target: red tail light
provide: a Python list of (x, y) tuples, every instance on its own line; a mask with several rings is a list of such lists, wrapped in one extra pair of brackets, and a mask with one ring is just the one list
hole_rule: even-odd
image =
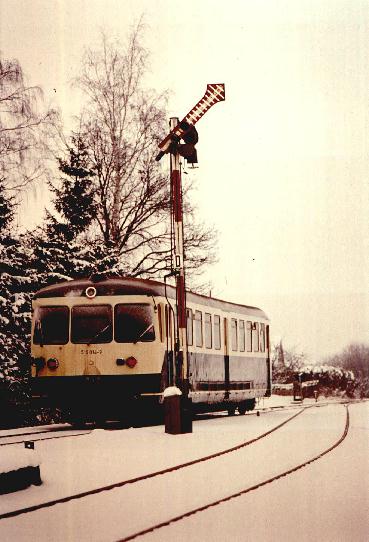
[(55, 358), (49, 358), (47, 362), (47, 367), (51, 370), (56, 370), (58, 368), (59, 364), (58, 360)]
[(136, 366), (137, 362), (136, 358), (132, 356), (131, 356), (126, 359), (126, 365), (130, 368), (134, 368)]

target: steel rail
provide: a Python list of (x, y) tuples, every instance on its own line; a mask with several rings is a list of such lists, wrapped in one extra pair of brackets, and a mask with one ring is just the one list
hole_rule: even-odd
[(37, 430), (39, 431), (21, 433), (17, 433), (2, 435), (0, 435), (0, 439), (10, 438), (15, 437), (32, 435), (36, 435), (50, 432), (50, 430)]
[(12, 442), (4, 443), (0, 443), (0, 447), (5, 446), (9, 446), (17, 444), (23, 444), (26, 442), (36, 442), (55, 439), (66, 438), (70, 438), (80, 436), (88, 435), (93, 431), (89, 431), (87, 432), (82, 433), (78, 433), (71, 435), (61, 435), (49, 437), (33, 439), (31, 438), (29, 439)]
[(235, 493), (179, 515), (128, 536), (118, 540), (117, 542), (128, 542), (137, 538), (145, 535), (191, 516), (222, 504), (244, 495), (252, 491), (256, 490), (293, 473), (314, 462), (326, 455), (340, 445), (347, 436), (349, 427), (349, 412), (347, 404), (345, 404), (346, 412), (346, 421), (344, 430), (340, 438), (331, 446), (319, 454), (304, 462), (275, 476)]

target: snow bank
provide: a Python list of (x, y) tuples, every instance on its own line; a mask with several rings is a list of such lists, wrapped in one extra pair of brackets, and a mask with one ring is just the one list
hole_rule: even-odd
[(0, 474), (4, 474), (13, 471), (29, 467), (36, 467), (40, 465), (41, 461), (39, 456), (35, 450), (23, 448), (15, 449), (14, 447), (11, 449), (4, 449), (0, 451)]
[(324, 364), (322, 365), (306, 365), (300, 369), (300, 374), (306, 374), (310, 373), (316, 375), (321, 374), (321, 375), (325, 374), (329, 374), (333, 376), (338, 376), (345, 377), (349, 379), (354, 380), (354, 373), (350, 370), (346, 370), (342, 368), (334, 366)]

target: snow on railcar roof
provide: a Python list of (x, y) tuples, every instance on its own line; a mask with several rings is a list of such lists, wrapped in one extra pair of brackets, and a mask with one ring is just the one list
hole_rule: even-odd
[(86, 288), (93, 287), (96, 289), (96, 295), (104, 296), (121, 295), (161, 295), (164, 290), (164, 284), (154, 281), (129, 277), (103, 278), (99, 280), (89, 279), (81, 279), (66, 281), (52, 285), (47, 286), (39, 290), (35, 295), (35, 299), (49, 297), (79, 297), (85, 295)]
[[(45, 287), (36, 292), (34, 299), (56, 297), (85, 297), (87, 288), (92, 287), (96, 288), (96, 296), (103, 296), (137, 295), (158, 296), (163, 296), (167, 295), (170, 299), (175, 299), (175, 287), (156, 281), (130, 277), (116, 277), (114, 278), (103, 278), (99, 280), (91, 279), (81, 279), (66, 281)], [(247, 314), (261, 317), (268, 320), (267, 315), (259, 308), (238, 303), (230, 302), (196, 293), (187, 290), (187, 300), (191, 302), (200, 304), (206, 302), (206, 305), (228, 311), (241, 312)]]

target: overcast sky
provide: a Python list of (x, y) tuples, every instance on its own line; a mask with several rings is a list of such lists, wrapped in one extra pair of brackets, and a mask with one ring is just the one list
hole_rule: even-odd
[[(282, 338), (285, 345), (307, 353), (313, 361), (338, 351), (352, 341), (369, 342), (369, 207), (368, 172), (369, 38), (369, 3), (363, 0), (237, 0), (222, 1), (186, 0), (0, 0), (0, 48), (4, 57), (18, 59), (32, 84), (43, 86), (46, 102), (60, 107), (67, 125), (71, 124), (71, 115), (78, 112), (79, 96), (68, 84), (76, 76), (84, 46), (94, 46), (99, 27), (104, 27), (124, 41), (130, 27), (143, 14), (147, 27), (145, 41), (151, 53), (151, 69), (146, 83), (159, 91), (170, 89), (169, 115), (182, 118), (202, 96), (208, 83), (226, 83), (226, 101), (213, 107), (197, 124), (200, 140), (198, 145), (199, 169), (189, 172), (198, 187), (194, 197), (199, 207), (199, 216), (219, 230), (219, 262), (208, 273), (213, 285), (212, 296), (262, 307), (270, 316), (274, 339)], [(34, 201), (30, 200), (26, 220), (30, 220)]]

